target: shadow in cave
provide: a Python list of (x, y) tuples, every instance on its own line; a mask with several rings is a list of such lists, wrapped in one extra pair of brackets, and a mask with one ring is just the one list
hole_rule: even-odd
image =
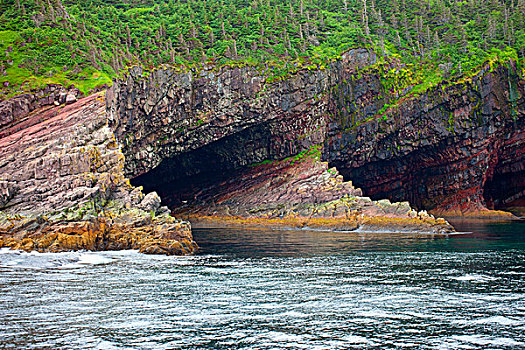
[(250, 169), (250, 165), (270, 159), (271, 160), (278, 159), (289, 155), (296, 151), (294, 145), (283, 145), (279, 140), (278, 135), (272, 135), (270, 123), (264, 123), (223, 138), (199, 148), (165, 159), (154, 169), (131, 180), (133, 186), (143, 186), (145, 192), (156, 191), (164, 202), (172, 209), (185, 205), (189, 206), (206, 203), (212, 198), (214, 193), (228, 181), (234, 181), (242, 174)]
[(483, 193), (486, 204), (489, 209), (508, 211), (520, 217), (525, 217), (525, 170), (517, 171), (511, 171), (521, 168), (525, 168), (525, 164), (512, 164), (512, 170), (510, 166), (497, 166), (492, 177), (487, 180), (484, 187), (484, 193)]
[(362, 189), (364, 195), (374, 200), (388, 199), (393, 202), (399, 202), (408, 201), (415, 210), (432, 210), (436, 205), (432, 201), (433, 197), (444, 195), (442, 185), (446, 180), (448, 164), (440, 161), (442, 150), (447, 145), (445, 141), (434, 147), (427, 146), (411, 153), (404, 157), (372, 161), (358, 167), (349, 167), (343, 162), (332, 161), (328, 166), (335, 166), (343, 176), (345, 181), (352, 181), (355, 186)]

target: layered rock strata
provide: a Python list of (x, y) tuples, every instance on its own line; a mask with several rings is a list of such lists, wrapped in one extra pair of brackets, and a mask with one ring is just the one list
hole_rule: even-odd
[[(11, 128), (17, 128), (20, 130), (26, 126), (17, 124), (18, 121), (34, 110), (47, 106), (56, 106), (64, 104), (70, 104), (76, 102), (78, 98), (83, 97), (83, 94), (75, 87), (71, 86), (67, 89), (60, 85), (54, 84), (49, 84), (42, 89), (36, 90), (17, 96), (13, 98), (0, 101), (0, 129), (10, 125)], [(0, 137), (6, 134), (5, 131)]]
[[(317, 183), (315, 177), (330, 174), (325, 166), (318, 162), (306, 162), (300, 167), (286, 167), (279, 160), (305, 152), (324, 142), (329, 110), (329, 93), (337, 75), (333, 69), (300, 70), (283, 81), (271, 82), (270, 75), (250, 66), (229, 68), (204, 67), (200, 72), (180, 72), (168, 67), (158, 69), (147, 75), (139, 68), (131, 69), (127, 77), (117, 82), (107, 93), (108, 117), (117, 137), (122, 143), (126, 160), (125, 171), (134, 184), (143, 185), (148, 191), (155, 190), (174, 208), (190, 203), (192, 220), (212, 215), (231, 224), (227, 218), (269, 220), (277, 217), (293, 218), (304, 225), (305, 217), (311, 225), (316, 219), (340, 225), (343, 221), (347, 229), (356, 229), (372, 218), (384, 217), (392, 220), (381, 227), (394, 226), (393, 222), (399, 219), (404, 229), (446, 232), (451, 229), (446, 223), (413, 211), (406, 202), (399, 208), (387, 201), (381, 202), (390, 209), (386, 211), (366, 197), (357, 196), (358, 191), (349, 183), (325, 192), (326, 183)], [(248, 165), (270, 159), (280, 166), (270, 168), (258, 167), (247, 172), (249, 177), (257, 177), (259, 182), (272, 181), (284, 174), (290, 183), (277, 181), (270, 196), (262, 195), (245, 175), (231, 176), (235, 173), (245, 174)], [(353, 50), (342, 57), (341, 63), (345, 70), (354, 72), (376, 62), (376, 55), (366, 50)], [(306, 185), (297, 196), (295, 185), (294, 178), (303, 180)], [(221, 196), (225, 191), (238, 193), (225, 204)], [(276, 208), (289, 208), (286, 213), (275, 214)], [(338, 208), (335, 213), (328, 214), (333, 206)], [(223, 181), (230, 182), (229, 186), (219, 186)]]
[[(108, 117), (118, 139), (122, 141), (124, 154), (126, 158), (125, 173), (132, 178), (145, 173), (158, 166), (162, 161), (197, 150), (221, 140), (256, 140), (248, 144), (243, 142), (243, 147), (237, 147), (231, 142), (230, 153), (238, 155), (233, 167), (240, 167), (267, 159), (279, 159), (296, 154), (324, 140), (329, 98), (328, 93), (334, 82), (334, 71), (330, 69), (300, 69), (283, 80), (274, 81), (271, 70), (249, 66), (227, 67), (204, 66), (199, 72), (181, 72), (171, 67), (161, 67), (148, 74), (137, 67), (132, 68), (124, 79), (116, 81), (107, 93)], [(363, 49), (350, 51), (342, 56), (341, 63), (346, 69), (354, 71), (375, 63), (377, 59), (374, 53)], [(227, 153), (224, 158), (232, 158)]]
[[(468, 215), (509, 215), (505, 213), (488, 212), (487, 208), (494, 209), (513, 205), (525, 196), (525, 84), (522, 73), (512, 61), (505, 64), (486, 65), (483, 69), (470, 78), (450, 83), (443, 83), (418, 96), (408, 96), (397, 99), (390, 97), (380, 76), (372, 72), (358, 76), (343, 73), (333, 99), (339, 106), (330, 122), (324, 155), (331, 165), (336, 166), (345, 178), (351, 179), (373, 198), (388, 198), (395, 201), (407, 200), (418, 208), (430, 209), (438, 214), (455, 216)], [(391, 105), (386, 110), (383, 106), (390, 99)]]
[(132, 69), (126, 78), (117, 82), (107, 95), (109, 118), (126, 156), (125, 174), (150, 190), (170, 189), (181, 200), (191, 200), (192, 194), (213, 177), (219, 178), (263, 160), (278, 160), (301, 152), (317, 144), (324, 144), (323, 159), (339, 169), (345, 179), (354, 181), (372, 199), (388, 198), (393, 201), (408, 201), (420, 210), (429, 209), (441, 214), (457, 215), (474, 214), (509, 215), (486, 210), (519, 204), (525, 190), (524, 184), (518, 179), (524, 179), (523, 124), (523, 76), (513, 63), (488, 65), (470, 79), (444, 83), (419, 95), (412, 93), (413, 85), (394, 92), (384, 78), (385, 64), (390, 73), (402, 74), (403, 68), (400, 62), (380, 63), (372, 52), (362, 49), (351, 51), (325, 69), (299, 70), (282, 81), (272, 82), (271, 73), (251, 67), (205, 67), (198, 72), (181, 72), (169, 67), (160, 68), (147, 75), (138, 68)]
[(224, 181), (205, 188), (195, 194), (195, 200), (189, 204), (178, 208), (175, 215), (189, 219), (196, 226), (219, 225), (247, 225), (335, 230), (353, 231), (358, 230), (367, 230), (423, 232), (442, 234), (455, 231), (444, 219), (437, 219), (423, 211), (419, 212), (413, 210), (408, 202), (392, 203), (388, 200), (372, 201), (369, 197), (362, 197), (362, 191), (354, 187), (351, 181), (344, 181), (335, 168), (328, 168), (327, 163), (318, 160), (318, 152), (314, 150), (308, 153), (278, 161), (253, 165), (249, 170), (241, 172)]
[(160, 198), (154, 192), (145, 196), (139, 188), (133, 188), (123, 173), (124, 157), (105, 116), (104, 94), (95, 94), (71, 104), (38, 109), (24, 116), (17, 116), (17, 127), (9, 126), (1, 129), (0, 152), (0, 245), (14, 248), (52, 252), (83, 249), (95, 250), (118, 249), (138, 249), (145, 253), (187, 254), (195, 251), (197, 245), (193, 242), (189, 223), (176, 220), (170, 216), (168, 208), (160, 206)]
[[(137, 249), (151, 253), (184, 254), (196, 251), (188, 223), (172, 218), (156, 192), (145, 196), (138, 185), (143, 185), (147, 192), (155, 191), (181, 215), (217, 222), (339, 229), (384, 229), (446, 233), (452, 229), (445, 221), (412, 209), (405, 201), (443, 213), (460, 213), (522, 203), (524, 191), (524, 86), (522, 73), (512, 64), (484, 68), (471, 79), (441, 85), (417, 96), (406, 89), (401, 93), (389, 91), (377, 67), (377, 57), (367, 50), (352, 50), (325, 69), (300, 69), (283, 80), (271, 79), (271, 74), (252, 67), (205, 67), (197, 72), (183, 72), (164, 66), (148, 74), (135, 67), (103, 95), (97, 94), (68, 104), (59, 97), (27, 97), (1, 102), (0, 149), (0, 245), (30, 250), (53, 251), (76, 249)], [(342, 179), (337, 170), (369, 196)], [(311, 155), (321, 152), (328, 164)]]

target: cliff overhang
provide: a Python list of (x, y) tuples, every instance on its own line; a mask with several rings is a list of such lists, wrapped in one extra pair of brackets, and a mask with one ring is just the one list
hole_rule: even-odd
[(422, 232), (446, 233), (452, 230), (449, 224), (426, 213), (425, 208), (441, 214), (490, 213), (494, 209), (521, 205), (525, 191), (524, 81), (521, 71), (511, 62), (486, 67), (467, 80), (445, 83), (418, 95), (390, 91), (376, 67), (379, 59), (373, 52), (362, 49), (351, 51), (325, 69), (297, 71), (285, 80), (274, 81), (253, 67), (210, 67), (191, 73), (164, 66), (147, 74), (137, 66), (105, 93), (66, 103), (42, 96), (2, 102), (4, 123), (0, 128), (1, 159), (0, 200), (0, 243), (11, 247), (49, 251), (76, 249), (138, 249), (149, 253), (187, 254), (196, 251), (188, 222), (174, 219), (163, 201), (180, 217), (232, 223), (281, 225), (302, 228), (311, 226), (348, 230), (383, 227)]

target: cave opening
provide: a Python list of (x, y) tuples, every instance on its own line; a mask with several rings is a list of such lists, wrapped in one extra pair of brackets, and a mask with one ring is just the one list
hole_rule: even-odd
[(295, 144), (283, 142), (282, 135), (272, 133), (273, 127), (271, 123), (262, 123), (225, 137), (196, 149), (185, 152), (163, 160), (158, 166), (148, 172), (133, 178), (130, 183), (134, 186), (143, 186), (145, 193), (156, 191), (164, 203), (173, 210), (183, 207), (208, 203), (215, 193), (225, 190), (225, 186), (229, 183), (234, 182), (251, 169), (251, 165), (268, 160), (279, 159), (290, 155), (297, 151)]
[(447, 189), (445, 185), (448, 181), (448, 163), (442, 161), (442, 148), (441, 144), (436, 147), (424, 147), (405, 156), (367, 162), (357, 167), (349, 167), (343, 162), (332, 161), (329, 166), (336, 166), (346, 181), (352, 181), (356, 187), (361, 188), (364, 195), (374, 200), (388, 199), (393, 202), (399, 202), (408, 201), (413, 209), (420, 210), (431, 210), (437, 207), (447, 196)]
[(483, 194), (488, 209), (507, 211), (519, 216), (525, 216), (525, 164), (523, 163), (502, 164), (498, 164), (494, 170), (492, 176), (488, 177), (485, 183)]

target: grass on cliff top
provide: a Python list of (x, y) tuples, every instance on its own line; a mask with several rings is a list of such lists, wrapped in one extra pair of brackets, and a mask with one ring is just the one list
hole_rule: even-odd
[(65, 70), (58, 67), (48, 67), (37, 72), (26, 66), (25, 61), (32, 59), (19, 50), (13, 50), (13, 46), (20, 42), (21, 36), (19, 32), (8, 30), (0, 31), (0, 50), (4, 53), (5, 61), (2, 66), (3, 72), (0, 76), (0, 84), (4, 93), (4, 98), (8, 98), (35, 89), (43, 88), (48, 84), (60, 84), (67, 87), (73, 85), (81, 91), (85, 93), (105, 84), (111, 85), (112, 81), (112, 76), (107, 73), (88, 66), (81, 70), (77, 69), (73, 74), (71, 70)]
[(3, 97), (15, 95), (32, 87), (38, 87), (48, 82), (67, 84), (73, 83), (84, 92), (107, 83), (132, 64), (139, 64), (149, 69), (168, 64), (196, 70), (203, 62), (218, 66), (247, 64), (265, 67), (269, 83), (285, 79), (299, 69), (322, 69), (349, 48), (363, 47), (375, 50), (380, 56), (389, 57), (396, 54), (405, 64), (412, 64), (410, 70), (414, 73), (434, 70), (433, 77), (416, 83), (414, 89), (417, 93), (435, 84), (437, 71), (445, 80), (478, 66), (490, 56), (492, 49), (513, 48), (522, 60), (525, 55), (525, 0), (507, 1), (355, 0), (213, 0), (107, 1), (103, 0), (0, 0), (0, 87)]

